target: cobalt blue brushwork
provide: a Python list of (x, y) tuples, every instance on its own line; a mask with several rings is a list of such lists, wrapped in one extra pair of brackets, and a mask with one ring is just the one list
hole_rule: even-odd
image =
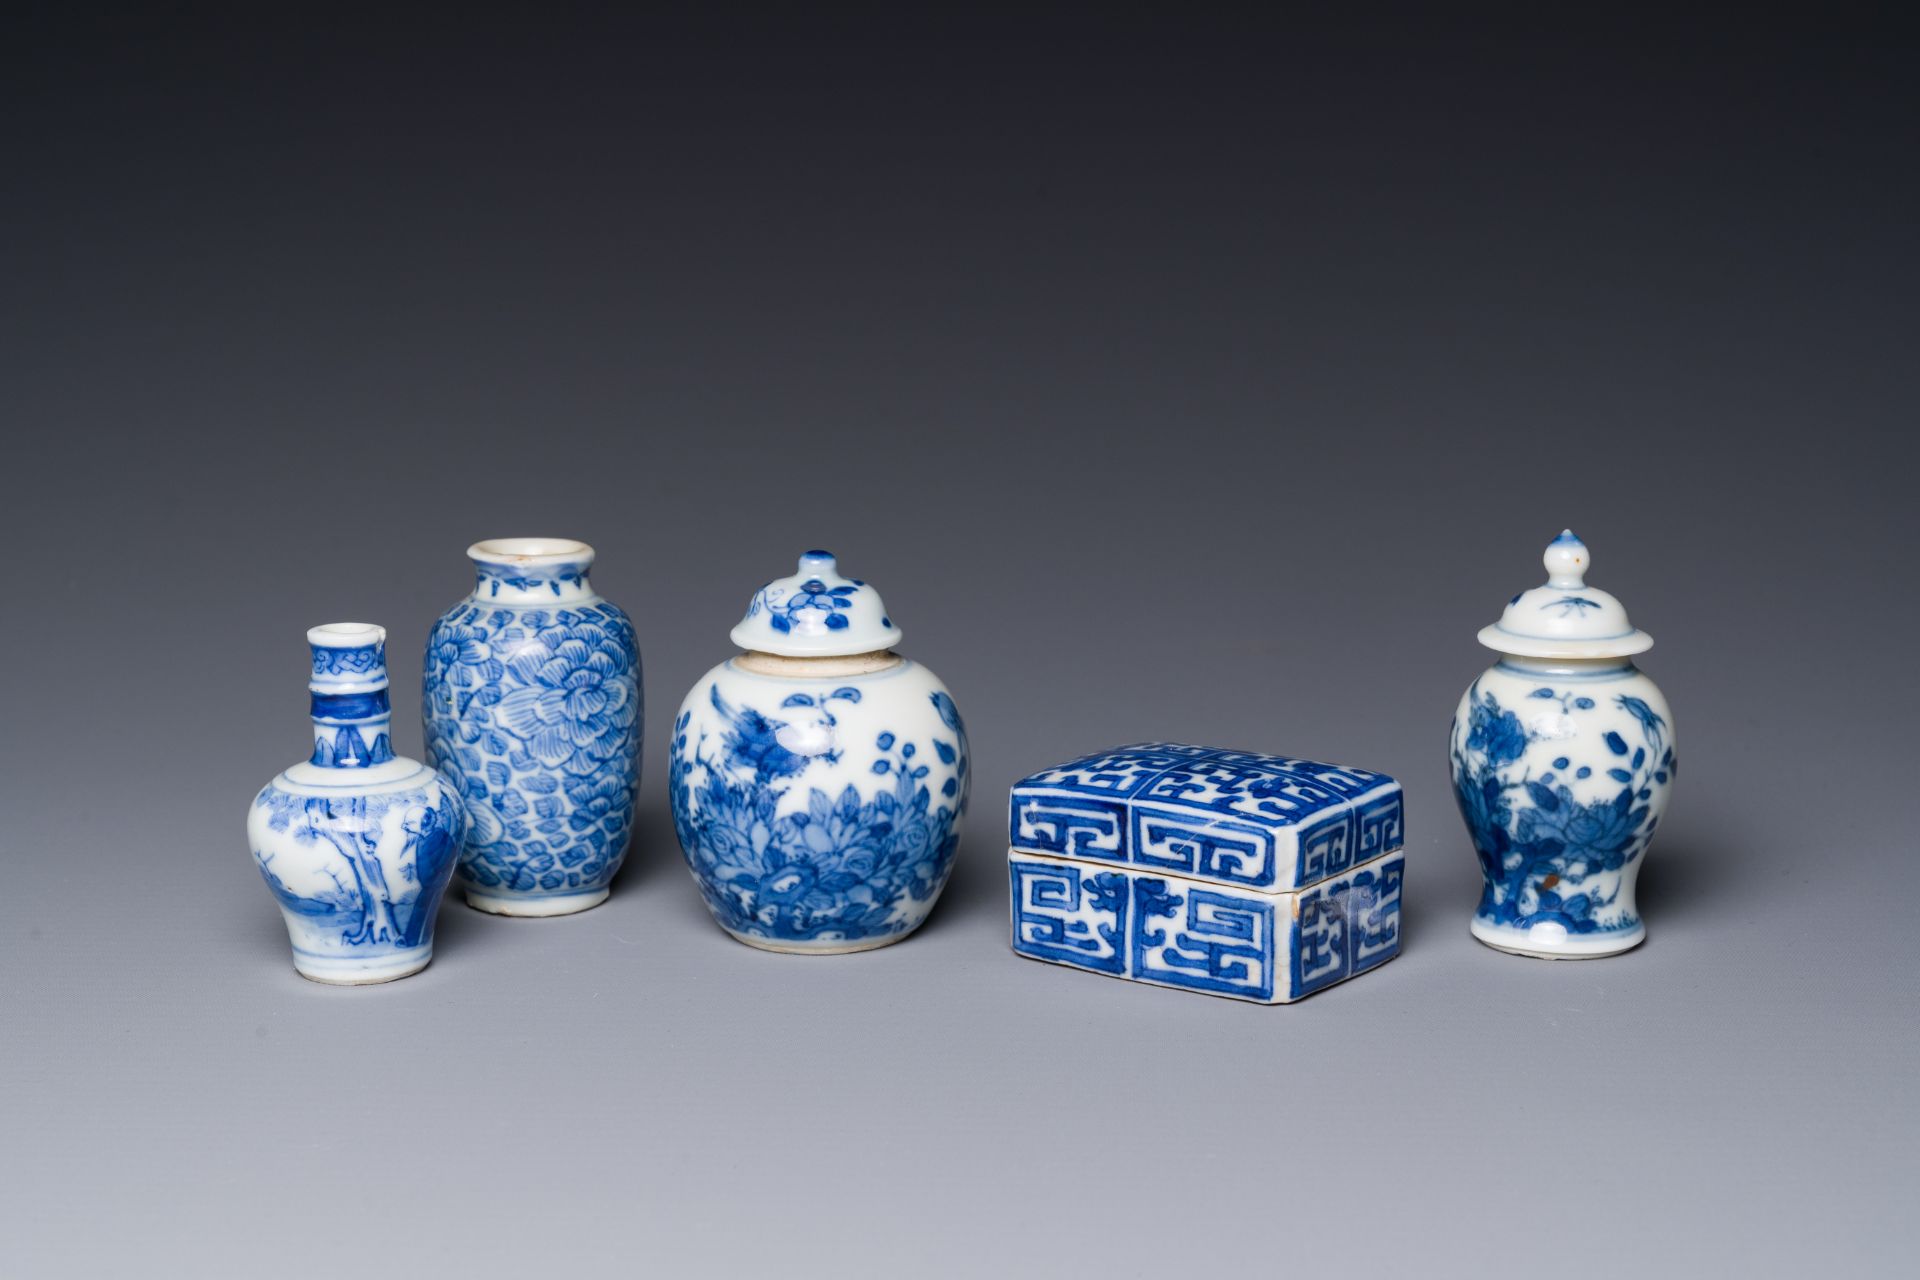
[(1028, 851), (1135, 865), (1253, 888), (1283, 890), (1314, 882), (1401, 846), (1404, 796), (1396, 780), (1368, 770), (1255, 753), (1151, 742), (1097, 753), (1036, 773), (1014, 784), (1010, 797), (1010, 846)]
[(310, 687), (314, 748), (309, 759), (287, 769), (258, 793), (248, 815), (248, 834), (255, 861), (284, 915), (298, 972), (315, 981), (348, 986), (390, 981), (424, 969), (432, 956), (434, 923), (453, 868), (465, 821), (461, 799), (445, 779), (418, 762), (395, 756), (391, 748), (383, 630), (368, 624), (339, 623), (316, 628), (308, 633), (312, 658)]
[[(1465, 696), (1463, 733), (1456, 729), (1452, 760), (1456, 797), (1486, 880), (1475, 920), (1490, 926), (1548, 934), (1633, 936), (1645, 932), (1622, 873), (1638, 861), (1658, 825), (1658, 811), (1678, 769), (1664, 716), (1643, 697), (1606, 691), (1602, 685), (1632, 681), (1640, 673), (1628, 662), (1578, 672), (1539, 670), (1510, 661), (1495, 669), (1504, 680), (1478, 679)], [(1501, 693), (1529, 684), (1517, 709), (1501, 705)]]
[(757, 591), (733, 638), (750, 652), (715, 667), (692, 688), (677, 717), (671, 750), (669, 790), (677, 831), (690, 870), (714, 918), (733, 938), (764, 950), (820, 954), (867, 950), (900, 940), (923, 922), (948, 879), (956, 853), (969, 784), (968, 743), (958, 710), (942, 682), (924, 667), (889, 651), (899, 636), (871, 586), (839, 576), (831, 555), (811, 551), (801, 559), (798, 574)]
[(1012, 786), (1009, 805), (1009, 864), (1013, 950), (1024, 956), (1128, 979), (1264, 1003), (1287, 1003), (1377, 966), (1399, 952), (1405, 801), (1398, 781), (1373, 771), (1280, 756), (1167, 743), (1147, 743), (1100, 752), (1031, 775)]
[[(310, 715), (316, 727), (314, 748), (309, 761), (316, 766), (348, 769), (370, 767), (394, 760), (387, 726), (390, 720), (390, 704), (385, 672), (384, 639), (375, 642), (341, 647), (310, 643), (313, 682), (310, 699)], [(353, 624), (336, 624), (332, 630), (320, 629), (327, 635), (343, 634), (338, 629)]]
[(1677, 769), (1670, 711), (1660, 690), (1629, 658), (1651, 646), (1651, 637), (1633, 627), (1616, 598), (1583, 584), (1590, 560), (1586, 547), (1568, 531), (1552, 541), (1545, 555), (1548, 583), (1513, 598), (1499, 622), (1481, 631), (1481, 641), (1503, 655), (1464, 694), (1451, 727), (1450, 758), (1456, 799), (1477, 856), (1485, 885), (1470, 928), (1476, 938), (1502, 951), (1545, 958), (1594, 958), (1630, 949), (1646, 936), (1633, 891), (1641, 860), (1667, 806)]
[(1291, 1002), (1375, 967), (1398, 953), (1403, 856), (1398, 853), (1375, 860), (1300, 893), (1261, 894), (1230, 890), (1182, 878), (1144, 875), (1132, 870), (1095, 871), (1079, 860), (1031, 857), (1016, 850), (1009, 855), (1013, 948), (1020, 955), (1143, 982), (1264, 1003)]
[(605, 900), (631, 837), (640, 756), (643, 706), (639, 655), (630, 619), (589, 585), (593, 548), (571, 540), (522, 538), (484, 541), (469, 549), (477, 577), (475, 590), (438, 619), (427, 640), (422, 693), (428, 760), (454, 783), (465, 799), (470, 820), (458, 867), (466, 901), (477, 909), (514, 916), (553, 916), (585, 910)]

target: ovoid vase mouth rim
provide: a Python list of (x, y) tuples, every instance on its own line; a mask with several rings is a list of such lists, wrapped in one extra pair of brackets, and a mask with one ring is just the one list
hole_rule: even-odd
[(467, 549), (467, 556), (475, 562), (519, 565), (523, 566), (568, 563), (578, 564), (590, 562), (596, 555), (592, 546), (576, 539), (541, 537), (512, 537), (487, 539), (476, 542)]

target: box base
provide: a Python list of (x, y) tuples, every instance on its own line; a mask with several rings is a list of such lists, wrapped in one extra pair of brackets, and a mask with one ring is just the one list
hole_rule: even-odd
[(1258, 1003), (1290, 1003), (1378, 966), (1398, 952), (1403, 851), (1394, 850), (1298, 891), (1262, 893), (1136, 867), (1035, 854), (1009, 850), (1013, 950), (1022, 956), (1119, 978)]

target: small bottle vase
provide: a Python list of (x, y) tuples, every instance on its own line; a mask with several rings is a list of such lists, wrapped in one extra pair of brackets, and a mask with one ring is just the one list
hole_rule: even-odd
[(432, 958), (434, 925), (465, 824), (460, 796), (433, 769), (392, 753), (383, 629), (366, 624), (336, 623), (308, 632), (312, 663), (310, 686), (314, 744), (310, 758), (282, 772), (256, 795), (247, 819), (253, 858), (286, 919), (296, 971), (313, 981), (337, 985), (371, 985), (405, 977), (425, 968)]

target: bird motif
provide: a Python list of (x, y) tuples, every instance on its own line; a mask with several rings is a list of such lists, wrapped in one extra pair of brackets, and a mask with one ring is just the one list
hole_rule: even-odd
[[(838, 752), (832, 750), (830, 732), (823, 749), (816, 733), (794, 733), (794, 726), (785, 721), (773, 719), (751, 707), (735, 707), (724, 699), (716, 685), (711, 692), (710, 700), (727, 725), (724, 743), (728, 759), (753, 770), (756, 781), (765, 783), (795, 776), (802, 772), (813, 759), (823, 756), (830, 760), (838, 759)], [(830, 730), (834, 722), (830, 714), (816, 708), (815, 715), (808, 718), (810, 724), (825, 716), (815, 727)]]

